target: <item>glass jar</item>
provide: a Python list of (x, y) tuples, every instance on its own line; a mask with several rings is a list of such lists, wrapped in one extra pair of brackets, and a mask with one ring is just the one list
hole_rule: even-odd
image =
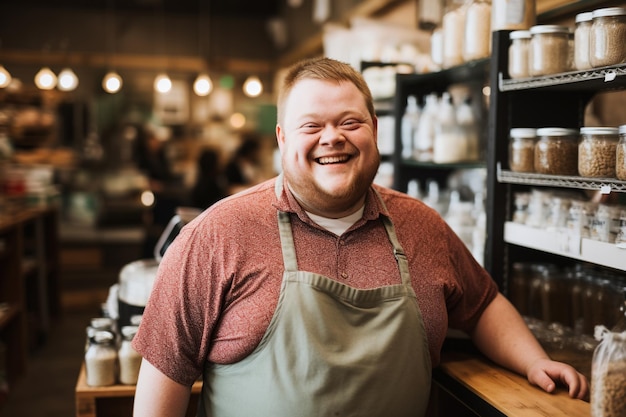
[(508, 69), (509, 77), (513, 79), (524, 78), (529, 77), (529, 46), (531, 35), (529, 30), (520, 30), (518, 31), (514, 31), (509, 34), (510, 44), (508, 51)]
[(616, 169), (616, 154), (617, 144), (619, 140), (618, 132), (618, 128), (610, 127), (582, 127), (580, 130), (580, 137), (578, 153), (578, 172), (580, 176), (599, 178), (611, 178), (615, 177)]
[(620, 210), (620, 213), (618, 226), (618, 230), (615, 239), (615, 245), (620, 248), (626, 248), (626, 209)]
[(620, 180), (626, 180), (626, 125), (622, 125), (618, 127), (619, 140), (617, 145), (616, 154), (616, 166), (615, 168), (616, 178)]
[(534, 151), (535, 143), (537, 140), (536, 129), (532, 128), (511, 128), (509, 136), (509, 168), (515, 172), (534, 172)]
[(622, 7), (611, 7), (594, 10), (592, 13), (592, 23), (590, 31), (590, 44), (589, 55), (590, 63), (593, 67), (597, 67), (620, 64), (626, 62), (626, 8)]
[(525, 224), (527, 219), (528, 213), (528, 209), (530, 198), (530, 193), (526, 192), (515, 192), (514, 195), (514, 209), (512, 217), (513, 222), (521, 224)]
[(536, 23), (536, 6), (534, 0), (492, 0), (491, 27), (491, 31), (504, 30), (527, 30)]
[(116, 374), (117, 352), (115, 346), (115, 339), (113, 333), (106, 331), (96, 331), (85, 354), (85, 361), (86, 383), (90, 386), (105, 386), (114, 385), (116, 381)]
[(463, 47), (464, 41), (467, 6), (462, 0), (452, 0), (450, 4), (446, 7), (442, 22), (443, 40), (443, 68), (449, 68), (463, 63)]
[(139, 328), (136, 326), (125, 326), (121, 328), (122, 340), (118, 353), (119, 363), (119, 369), (120, 373), (119, 378), (121, 384), (133, 385), (137, 383), (142, 357), (132, 346), (132, 341)]
[(467, 8), (465, 22), (465, 33), (463, 41), (463, 58), (466, 62), (487, 57), (491, 55), (491, 0), (471, 0)]
[(531, 76), (537, 76), (553, 74), (568, 71), (569, 41), (569, 30), (566, 26), (550, 25), (538, 25), (530, 28), (531, 38), (529, 46), (529, 71)]
[(536, 173), (555, 175), (577, 175), (578, 153), (578, 131), (573, 129), (561, 128), (542, 128), (537, 130), (538, 140), (535, 145), (534, 158), (534, 169)]
[(575, 69), (580, 70), (586, 70), (591, 68), (589, 57), (590, 37), (590, 31), (592, 23), (592, 12), (584, 12), (576, 15), (575, 19), (574, 44), (574, 61)]
[(565, 279), (560, 272), (556, 271), (544, 274), (540, 289), (542, 318), (546, 323), (559, 323), (563, 325), (568, 325), (570, 320), (569, 313), (569, 309), (565, 308), (571, 300), (568, 291)]

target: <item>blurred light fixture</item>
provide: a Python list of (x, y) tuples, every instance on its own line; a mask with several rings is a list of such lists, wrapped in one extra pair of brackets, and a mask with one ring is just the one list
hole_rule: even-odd
[(160, 93), (167, 93), (171, 90), (172, 86), (172, 84), (171, 80), (167, 74), (165, 73), (161, 73), (156, 76), (154, 83), (154, 90)]
[(231, 115), (229, 119), (230, 125), (235, 129), (240, 129), (244, 126), (246, 122), (246, 118), (242, 113), (236, 112)]
[(10, 74), (6, 68), (2, 65), (0, 65), (0, 88), (4, 88), (8, 86), (11, 82), (12, 78)]
[(71, 91), (77, 88), (79, 81), (77, 76), (72, 69), (68, 68), (64, 68), (58, 75), (58, 89), (62, 91)]
[(122, 78), (117, 72), (113, 71), (109, 71), (104, 77), (102, 81), (102, 86), (105, 91), (112, 94), (117, 93), (121, 88), (123, 84)]
[(199, 96), (206, 96), (212, 91), (213, 85), (212, 81), (207, 73), (200, 73), (196, 79), (193, 86), (194, 92)]
[(42, 67), (36, 74), (34, 80), (35, 83), (38, 88), (44, 90), (50, 90), (56, 87), (57, 81), (57, 77), (55, 73), (48, 67)]
[(257, 76), (249, 76), (244, 83), (243, 88), (244, 93), (249, 97), (257, 97), (263, 92), (263, 88), (262, 84), (260, 80)]

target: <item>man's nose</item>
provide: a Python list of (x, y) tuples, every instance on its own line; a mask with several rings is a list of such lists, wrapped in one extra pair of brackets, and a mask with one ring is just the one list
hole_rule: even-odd
[(346, 139), (342, 131), (334, 126), (326, 126), (323, 131), (319, 142), (331, 145), (341, 142), (345, 141)]

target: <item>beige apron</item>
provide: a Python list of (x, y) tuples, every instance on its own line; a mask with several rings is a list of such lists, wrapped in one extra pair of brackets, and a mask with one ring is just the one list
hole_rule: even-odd
[(356, 289), (322, 275), (298, 270), (289, 214), (279, 212), (279, 225), (285, 269), (277, 308), (266, 332), (254, 352), (239, 362), (227, 365), (208, 364), (205, 370), (199, 415), (214, 417), (323, 417), (343, 416), (386, 417), (423, 416), (427, 407), (431, 381), (431, 364), (423, 321), (410, 280), (407, 260), (398, 241), (391, 221), (384, 216), (385, 225), (400, 269), (401, 283), (372, 289)]

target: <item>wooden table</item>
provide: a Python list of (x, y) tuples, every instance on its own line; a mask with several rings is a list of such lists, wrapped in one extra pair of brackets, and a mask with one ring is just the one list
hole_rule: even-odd
[[(135, 391), (135, 385), (116, 385), (104, 387), (92, 387), (87, 385), (84, 364), (80, 371), (75, 389), (76, 417), (128, 417), (132, 416), (132, 410)], [(202, 386), (202, 381), (197, 381), (192, 387), (192, 392), (187, 413), (187, 417), (195, 417), (199, 398)]]
[[(457, 400), (467, 409), (480, 416), (549, 417), (565, 416), (574, 417), (587, 417), (591, 415), (589, 402), (570, 398), (564, 387), (558, 387), (555, 393), (550, 394), (529, 383), (526, 378), (504, 369), (494, 364), (478, 354), (459, 351), (444, 351), (441, 364), (434, 372), (433, 378), (437, 388)], [(445, 413), (446, 404), (439, 400), (439, 415), (460, 415)]]

